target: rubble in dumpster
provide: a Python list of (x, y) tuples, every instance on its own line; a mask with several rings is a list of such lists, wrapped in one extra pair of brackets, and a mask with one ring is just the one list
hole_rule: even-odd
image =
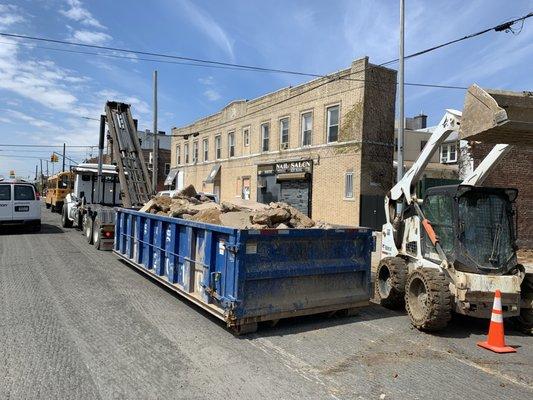
[(241, 201), (234, 203), (226, 202), (216, 203), (209, 198), (196, 192), (193, 186), (189, 185), (172, 197), (157, 196), (153, 198), (142, 207), (139, 211), (165, 216), (179, 218), (242, 229), (264, 229), (273, 228), (277, 229), (304, 228), (317, 228), (326, 229), (331, 227), (327, 224), (317, 223), (294, 207), (282, 202), (274, 202), (267, 205), (250, 201)]

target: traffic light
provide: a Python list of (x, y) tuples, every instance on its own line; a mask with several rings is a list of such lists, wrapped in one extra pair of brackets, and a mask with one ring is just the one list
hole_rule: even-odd
[(50, 157), (50, 161), (53, 162), (51, 163), (58, 162), (58, 156), (56, 154), (52, 154)]

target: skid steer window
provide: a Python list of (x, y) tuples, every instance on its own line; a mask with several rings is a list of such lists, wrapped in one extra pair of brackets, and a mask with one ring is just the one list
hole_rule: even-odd
[[(453, 209), (453, 200), (451, 197), (443, 195), (432, 195), (427, 197), (424, 202), (423, 209), (425, 216), (430, 222), (439, 238), (443, 250), (448, 257), (453, 252), (454, 238)], [(425, 233), (424, 234), (424, 254), (435, 253), (434, 247)]]
[(478, 264), (487, 268), (497, 268), (506, 264), (514, 254), (512, 226), (512, 210), (508, 200), (503, 195), (480, 193), (472, 191), (460, 197), (459, 202), (459, 219), (463, 228), (460, 235), (460, 239), (472, 259)]

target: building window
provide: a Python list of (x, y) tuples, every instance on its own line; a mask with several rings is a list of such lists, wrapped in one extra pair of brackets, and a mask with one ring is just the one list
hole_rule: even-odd
[(352, 199), (354, 198), (353, 187), (353, 172), (346, 172), (345, 177), (345, 188), (344, 197), (348, 199)]
[(235, 134), (234, 132), (230, 132), (228, 135), (228, 153), (229, 157), (234, 157), (235, 155)]
[(184, 156), (185, 164), (189, 164), (189, 145), (187, 142), (184, 146)]
[(452, 163), (457, 162), (457, 147), (456, 143), (452, 143), (450, 144), (444, 144), (441, 146), (440, 159), (441, 163)]
[(310, 146), (311, 144), (312, 132), (312, 127), (313, 121), (312, 114), (313, 113), (309, 112), (302, 115), (301, 130), (301, 140), (302, 146)]
[(181, 148), (178, 144), (178, 146), (176, 146), (176, 165), (181, 165)]
[(203, 138), (203, 162), (208, 161), (209, 157), (208, 158), (209, 153), (208, 140), (206, 137), (204, 140)]
[(327, 109), (327, 139), (328, 143), (330, 142), (334, 142), (338, 141), (339, 121), (339, 106), (333, 106), (328, 108)]
[(261, 150), (264, 152), (269, 151), (269, 123), (265, 123), (261, 125)]
[(426, 145), (427, 143), (427, 141), (426, 140), (422, 140), (420, 143), (420, 151), (422, 151)]
[(193, 150), (192, 161), (193, 163), (197, 163), (198, 159), (198, 155), (199, 151), (198, 147), (198, 141), (194, 141), (196, 142), (193, 142)]
[(284, 118), (280, 120), (280, 148), (282, 149), (286, 149), (288, 148), (289, 140), (289, 118)]
[(250, 144), (250, 132), (249, 128), (245, 128), (243, 131), (243, 142), (245, 147), (248, 147)]
[(216, 159), (220, 159), (221, 157), (221, 137), (222, 136), (218, 135), (215, 138), (215, 151)]
[(165, 176), (167, 176), (170, 172), (170, 167), (171, 169), (170, 163), (165, 163)]

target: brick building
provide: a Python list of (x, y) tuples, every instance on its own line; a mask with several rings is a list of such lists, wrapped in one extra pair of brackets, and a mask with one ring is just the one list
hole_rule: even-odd
[[(517, 207), (518, 239), (518, 247), (526, 249), (533, 249), (533, 186), (531, 183), (533, 180), (533, 148), (514, 146), (498, 165), (490, 173), (483, 184), (485, 186), (491, 186), (518, 189)], [(474, 163), (474, 167), (477, 167), (482, 160), (487, 155), (494, 145), (489, 144), (476, 143), (470, 146), (470, 150)]]
[(200, 191), (217, 193), (223, 201), (237, 197), (267, 203), (271, 201), (286, 201), (315, 219), (337, 224), (358, 225), (380, 228), (383, 218), (383, 196), (392, 186), (395, 93), (396, 71), (370, 64), (367, 57), (354, 61), (349, 68), (301, 85), (282, 89), (255, 99), (234, 101), (217, 113), (180, 128), (172, 128), (172, 166), (177, 174), (172, 186), (179, 188), (192, 183)]

